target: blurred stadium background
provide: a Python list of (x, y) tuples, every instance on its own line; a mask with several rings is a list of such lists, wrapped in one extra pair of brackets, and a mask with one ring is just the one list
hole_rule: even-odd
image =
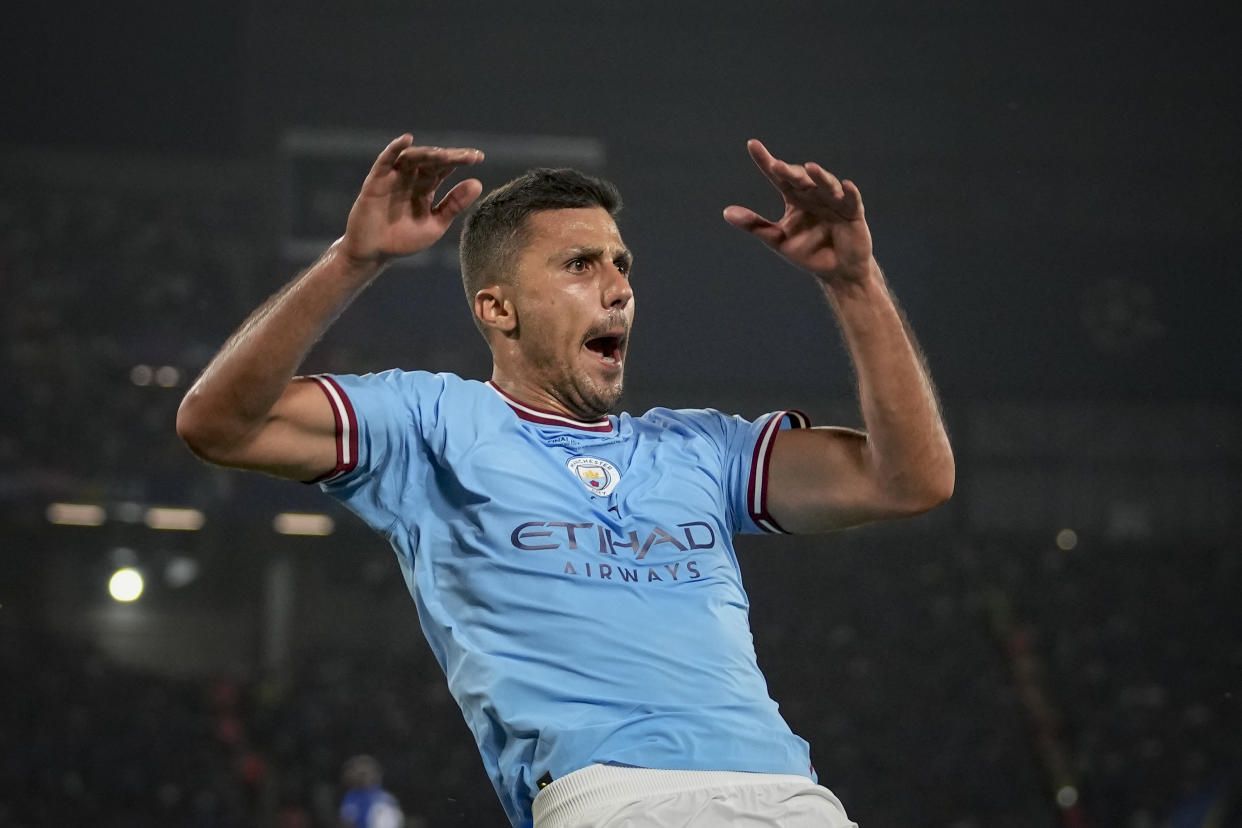
[[(331, 8), (303, 0), (28, 7), (15, 12), (3, 37), (0, 148), (0, 370), (10, 391), (0, 411), (0, 826), (325, 826), (334, 824), (340, 762), (358, 751), (377, 755), (413, 826), (504, 824), (468, 733), (430, 657), (388, 547), (314, 489), (208, 468), (191, 458), (172, 433), (175, 408), (190, 381), (244, 316), (338, 234), (358, 183), (386, 139), (407, 129), (431, 144), (462, 140), (489, 152), (480, 176), (490, 188), (532, 163), (570, 163), (603, 173), (621, 185), (641, 311), (626, 406), (708, 405), (749, 415), (793, 404), (823, 423), (855, 424), (848, 364), (815, 289), (718, 218), (729, 202), (775, 212), (777, 202), (743, 153), (753, 134), (790, 159), (813, 158), (860, 183), (883, 264), (933, 365), (958, 455), (959, 489), (951, 504), (916, 521), (816, 538), (743, 538), (739, 543), (761, 663), (791, 725), (811, 742), (818, 773), (864, 827), (1232, 826), (1242, 824), (1242, 361), (1239, 357), (1239, 29), (1224, 6), (1048, 5), (1021, 11), (986, 2), (758, 5), (558, 3), (529, 6), (365, 2)], [(453, 238), (388, 272), (314, 350), (307, 370), (366, 371), (402, 365), (486, 376), (488, 358), (461, 302)]]

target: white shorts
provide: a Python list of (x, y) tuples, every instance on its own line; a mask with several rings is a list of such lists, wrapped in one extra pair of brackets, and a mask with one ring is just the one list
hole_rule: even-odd
[(710, 826), (728, 826), (732, 828), (856, 828), (833, 793), (803, 776), (723, 771), (674, 771), (599, 765), (595, 764), (557, 779), (537, 794), (533, 804), (534, 828), (706, 828)]

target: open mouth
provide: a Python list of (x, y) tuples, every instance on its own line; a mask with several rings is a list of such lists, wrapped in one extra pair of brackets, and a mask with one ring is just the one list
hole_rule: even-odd
[(600, 361), (609, 365), (619, 365), (622, 361), (625, 343), (625, 337), (620, 335), (605, 335), (589, 339), (584, 343), (584, 347), (597, 355)]

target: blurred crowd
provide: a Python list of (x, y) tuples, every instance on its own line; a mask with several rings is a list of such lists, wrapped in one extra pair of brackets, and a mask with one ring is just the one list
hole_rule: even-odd
[(227, 722), (217, 717), (208, 684), (160, 679), (115, 666), (92, 648), (32, 631), (0, 627), (0, 686), (5, 687), (0, 722), (4, 750), (0, 752), (0, 826), (88, 825), (109, 828), (181, 825), (197, 828), (250, 825), (257, 803), (255, 786), (247, 784), (244, 763), (227, 748)]
[(173, 449), (172, 425), (177, 404), (188, 382), (244, 315), (264, 280), (259, 279), (269, 207), (244, 196), (188, 190), (174, 180), (159, 185), (99, 186), (89, 178), (49, 185), (15, 176), (9, 170), (0, 189), (0, 272), (4, 272), (5, 300), (0, 306), (0, 372), (17, 392), (20, 404), (0, 406), (0, 495), (20, 495), (23, 489), (97, 489), (109, 495), (142, 498), (146, 492), (173, 494), (185, 486), (184, 451)]
[(1242, 581), (1242, 560), (1234, 546), (1115, 544), (1102, 547), (1083, 545), (1067, 550), (1051, 544), (1033, 555), (996, 547), (982, 555), (994, 580), (1013, 599), (1014, 616), (1031, 648), (1041, 657), (1049, 697), (1056, 705), (1060, 730), (1068, 744), (1075, 774), (1080, 778), (1083, 807), (1098, 825), (1157, 826), (1161, 816), (1173, 817), (1179, 804), (1189, 814), (1198, 802), (1222, 812), (1232, 803), (1232, 821), (1203, 822), (1207, 825), (1242, 825), (1242, 614), (1242, 604), (1237, 599)]
[[(861, 825), (935, 828), (1238, 825), (1242, 750), (1237, 681), (1242, 672), (1237, 561), (1229, 550), (1081, 546), (1071, 552), (1021, 541), (946, 547), (920, 542), (841, 550), (750, 551), (742, 556), (744, 569), (763, 559), (764, 576), (751, 579), (756, 645), (772, 691), (795, 730), (809, 739), (820, 780), (838, 794)], [(411, 627), (401, 646), (303, 646), (289, 673), (248, 680), (172, 681), (119, 668), (86, 646), (25, 630), (3, 629), (0, 681), (10, 692), (0, 715), (6, 748), (0, 759), (0, 827), (48, 824), (319, 827), (335, 825), (342, 761), (364, 751), (378, 758), (411, 826), (501, 825), (505, 822), (464, 723), (429, 652)], [(1041, 666), (1035, 678), (1054, 713), (1052, 728), (1032, 717), (1014, 670), (1012, 642), (996, 625), (996, 595), (1005, 594), (1013, 626)], [(1068, 758), (1058, 777), (1044, 762), (1049, 740)], [(1064, 820), (1066, 805), (1064, 786), (1073, 786), (1081, 823)], [(1219, 822), (1192, 817), (1215, 809)]]

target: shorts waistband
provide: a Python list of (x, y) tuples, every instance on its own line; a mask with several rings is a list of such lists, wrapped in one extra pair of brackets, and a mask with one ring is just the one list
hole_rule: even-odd
[(730, 787), (789, 784), (815, 785), (808, 776), (730, 771), (667, 770), (593, 764), (553, 781), (535, 797), (532, 808), (534, 821), (540, 828), (557, 828), (588, 811), (614, 799), (639, 799), (650, 796), (726, 786)]

